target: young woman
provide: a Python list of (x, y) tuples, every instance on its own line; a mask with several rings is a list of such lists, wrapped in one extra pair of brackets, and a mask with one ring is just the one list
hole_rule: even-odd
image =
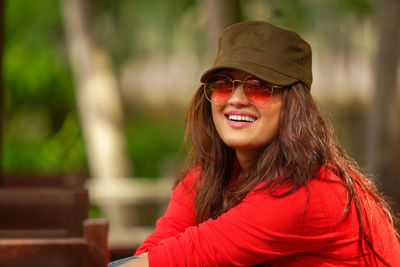
[(201, 78), (203, 84), (195, 94), (189, 108), (187, 119), (187, 136), (190, 140), (190, 150), (184, 170), (172, 194), (169, 206), (164, 216), (158, 220), (154, 233), (148, 237), (136, 252), (137, 257), (127, 262), (122, 266), (366, 266), (400, 266), (400, 244), (388, 206), (374, 186), (336, 142), (331, 129), (309, 93), (312, 80), (310, 46), (294, 32), (263, 22), (251, 21), (232, 25), (222, 33), (219, 42), (219, 50), (213, 67), (204, 73)]

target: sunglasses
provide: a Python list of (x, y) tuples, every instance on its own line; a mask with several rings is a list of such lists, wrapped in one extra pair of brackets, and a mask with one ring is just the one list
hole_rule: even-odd
[(242, 81), (238, 80), (234, 80), (228, 76), (224, 74), (216, 74), (209, 76), (203, 84), (204, 92), (205, 96), (211, 103), (218, 104), (223, 104), (227, 102), (233, 94), (235, 87), (235, 82), (243, 83), (243, 90), (246, 97), (249, 102), (254, 105), (262, 105), (266, 103), (272, 95), (274, 89), (283, 88), (283, 87), (270, 84), (257, 78), (253, 76), (248, 76)]

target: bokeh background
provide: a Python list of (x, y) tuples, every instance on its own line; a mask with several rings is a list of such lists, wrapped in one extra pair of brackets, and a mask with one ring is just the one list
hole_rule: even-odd
[[(400, 29), (400, 2), (396, 0), (173, 0), (59, 0), (0, 0), (0, 55), (2, 66), (0, 77), (1, 106), (1, 173), (82, 174), (89, 180), (111, 181), (107, 188), (114, 191), (113, 181), (157, 181), (165, 177), (174, 178), (185, 152), (183, 145), (185, 109), (193, 93), (199, 85), (199, 75), (212, 64), (216, 51), (218, 36), (226, 26), (245, 20), (263, 20), (294, 30), (310, 43), (313, 49), (313, 66), (314, 78), (312, 93), (332, 121), (339, 140), (350, 155), (364, 168), (375, 177), (375, 182), (391, 199), (395, 212), (399, 213), (400, 155), (400, 84), (399, 79)], [(94, 200), (91, 217), (112, 217), (111, 212)], [(150, 190), (148, 198), (157, 193)], [(138, 214), (145, 217), (143, 209)], [(132, 211), (125, 208), (121, 213)]]

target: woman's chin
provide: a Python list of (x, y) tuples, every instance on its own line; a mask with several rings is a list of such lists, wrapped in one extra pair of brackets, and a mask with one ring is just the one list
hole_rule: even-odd
[(251, 150), (258, 150), (260, 146), (255, 145), (245, 141), (237, 140), (233, 140), (225, 142), (226, 145), (234, 149), (235, 150), (244, 150), (242, 151)]

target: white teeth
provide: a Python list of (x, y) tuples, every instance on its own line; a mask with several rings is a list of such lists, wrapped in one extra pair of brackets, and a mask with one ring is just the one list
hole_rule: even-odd
[(233, 115), (229, 115), (228, 118), (230, 120), (239, 121), (254, 122), (255, 120), (254, 118), (247, 116)]

